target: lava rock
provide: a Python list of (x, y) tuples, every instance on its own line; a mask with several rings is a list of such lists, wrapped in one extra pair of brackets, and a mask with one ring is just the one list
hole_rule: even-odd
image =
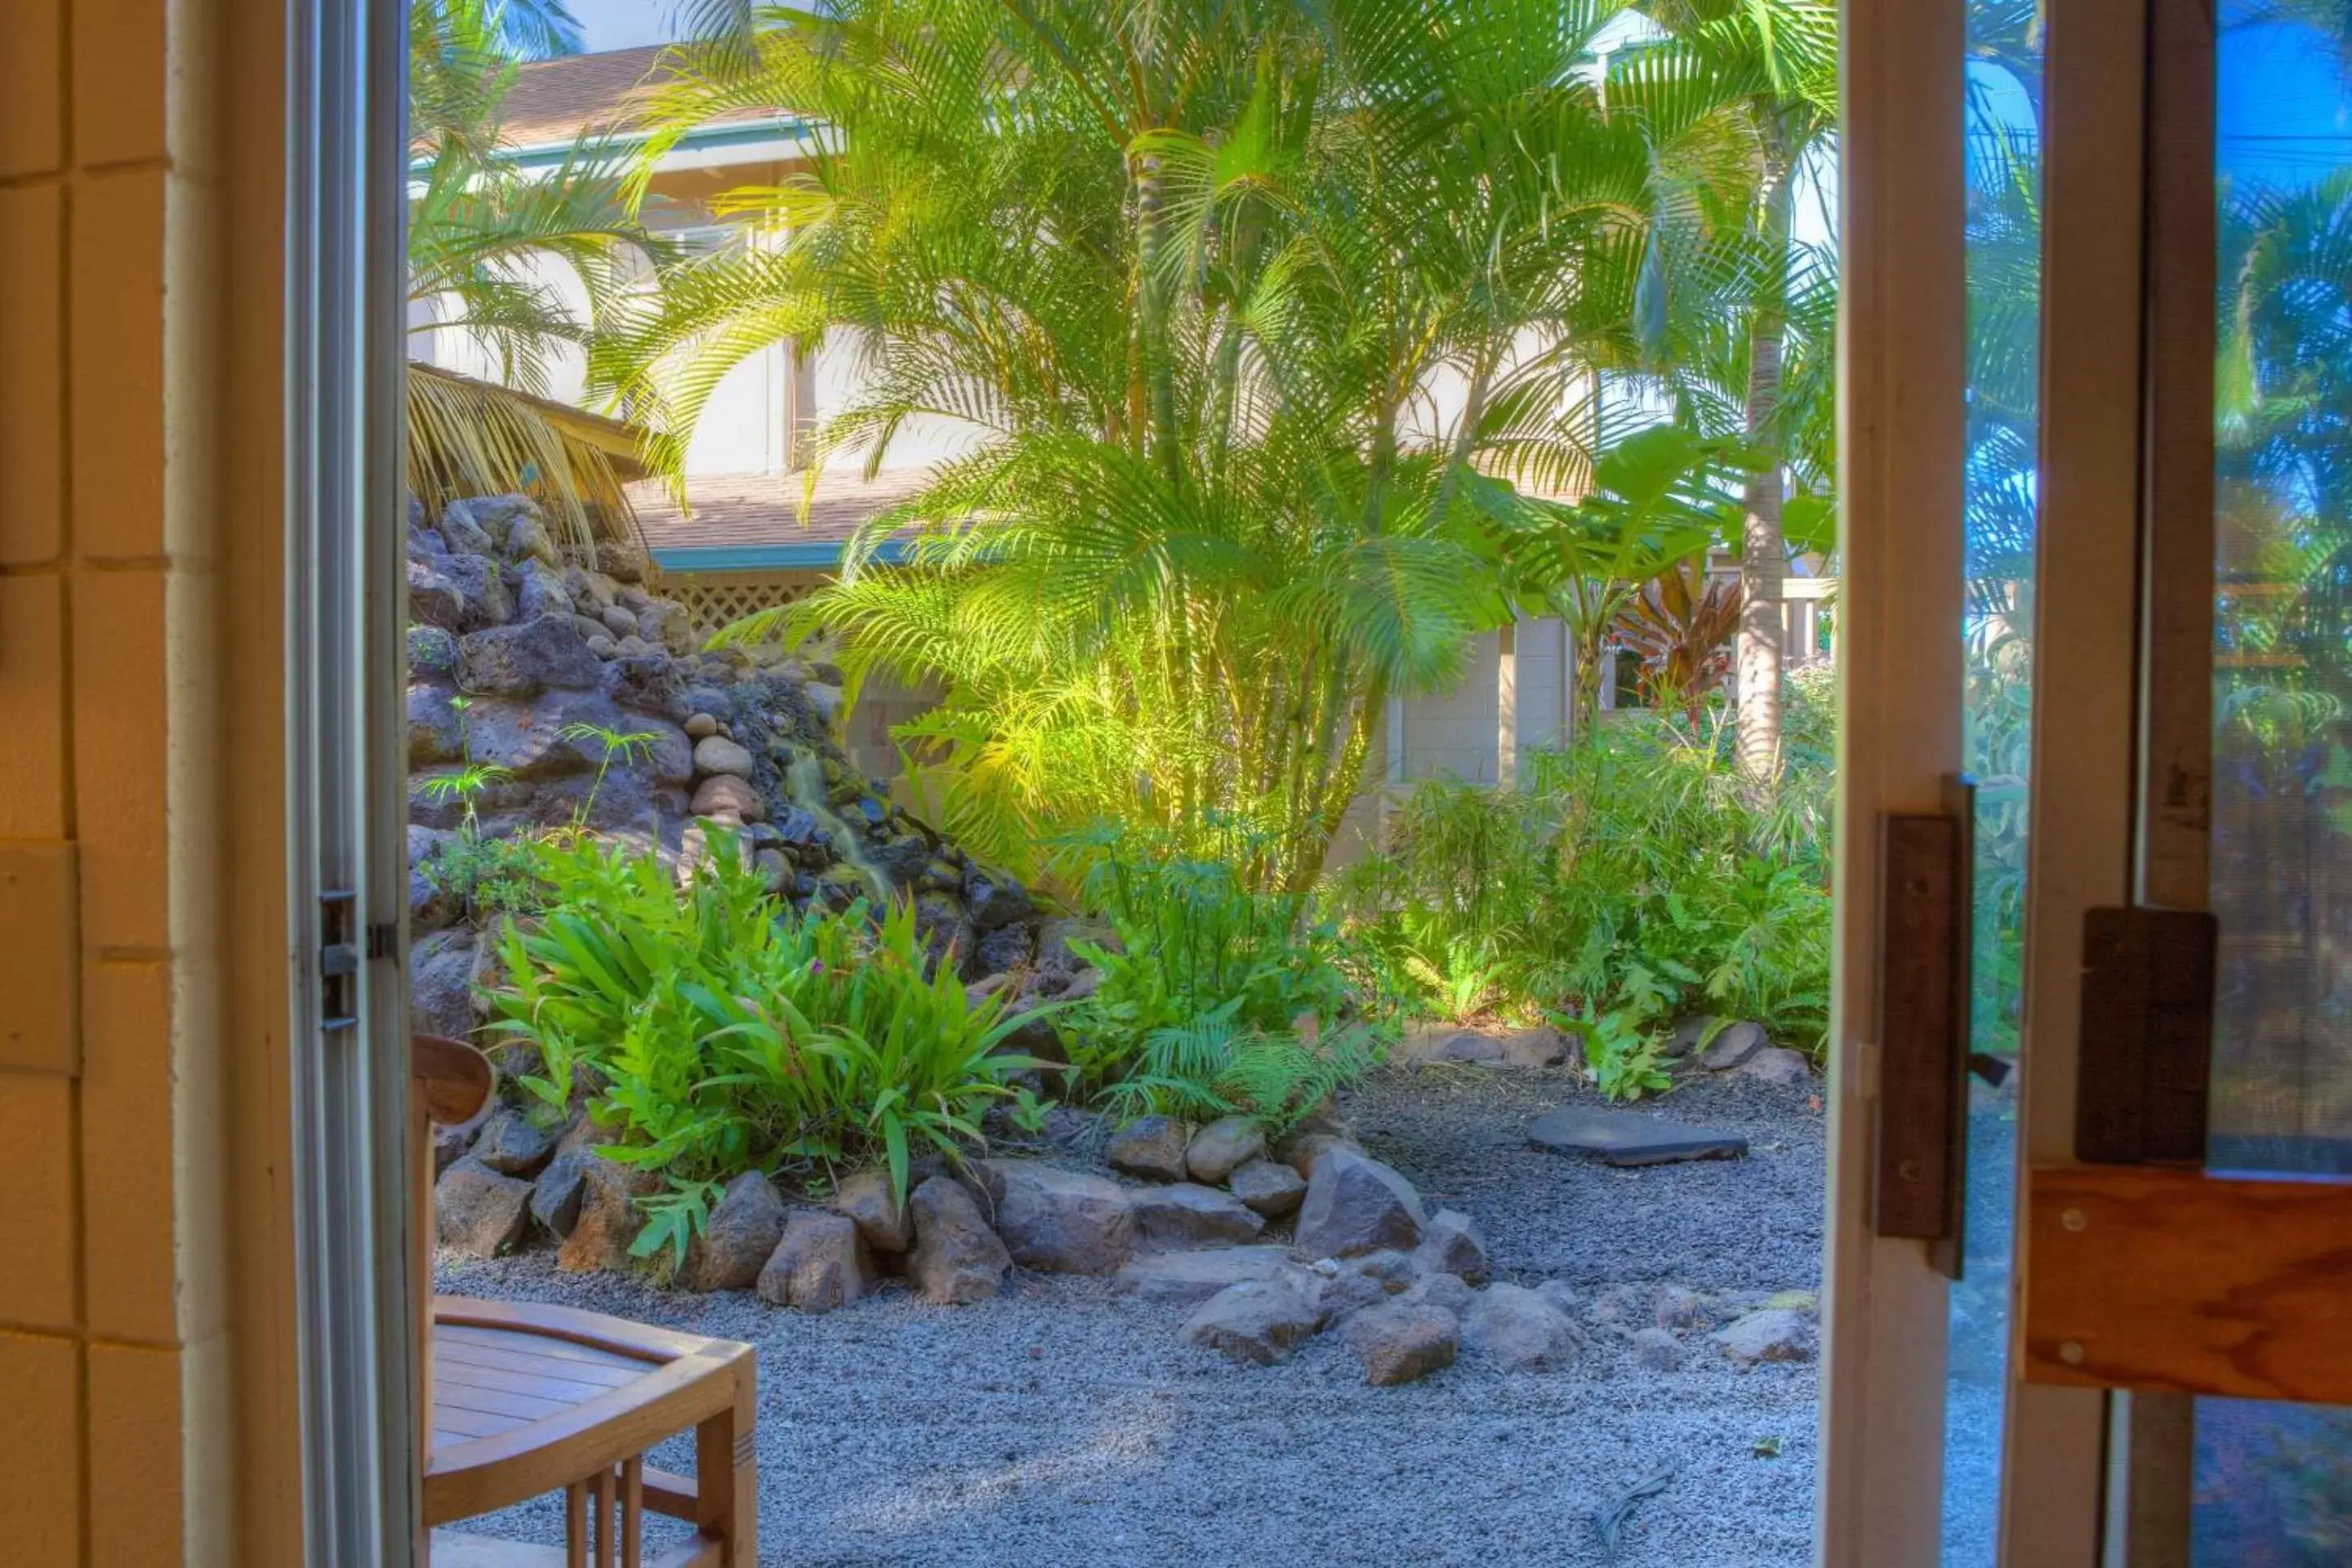
[(974, 947), (975, 968), (987, 974), (1003, 973), (1028, 964), (1034, 954), (1034, 934), (1028, 926), (1011, 923), (981, 934)]
[[(553, 616), (572, 619), (575, 605), (559, 574), (552, 567), (537, 559), (525, 559), (515, 570), (516, 618), (527, 620)], [(575, 636), (593, 635), (594, 625), (584, 633), (576, 623), (572, 627)]]
[(1636, 1363), (1653, 1372), (1670, 1373), (1681, 1370), (1687, 1359), (1687, 1352), (1680, 1340), (1664, 1329), (1651, 1327), (1637, 1331), (1629, 1341), (1629, 1349)]
[(1475, 1351), (1513, 1371), (1550, 1372), (1570, 1364), (1584, 1348), (1584, 1338), (1571, 1318), (1534, 1290), (1510, 1284), (1496, 1284), (1480, 1294), (1469, 1310), (1464, 1327), (1464, 1341)]
[(754, 760), (750, 751), (737, 742), (716, 734), (696, 742), (693, 760), (698, 772), (706, 774), (725, 774), (749, 778), (752, 773)]
[(698, 816), (731, 816), (740, 821), (754, 821), (765, 816), (767, 805), (755, 788), (745, 778), (719, 773), (704, 779), (695, 791), (689, 809)]
[(1269, 1219), (1283, 1217), (1297, 1210), (1307, 1189), (1307, 1183), (1288, 1167), (1262, 1158), (1241, 1165), (1232, 1173), (1227, 1184), (1235, 1197), (1256, 1213)]
[(1762, 1026), (1752, 1022), (1740, 1021), (1732, 1023), (1719, 1030), (1698, 1055), (1696, 1065), (1711, 1073), (1736, 1069), (1770, 1044)]
[(1547, 1025), (1517, 1029), (1501, 1037), (1502, 1059), (1505, 1065), (1521, 1069), (1539, 1069), (1559, 1065), (1570, 1058), (1570, 1039), (1561, 1030)]
[(1349, 1318), (1346, 1331), (1349, 1344), (1364, 1366), (1366, 1383), (1375, 1386), (1394, 1385), (1419, 1380), (1454, 1363), (1461, 1342), (1461, 1324), (1454, 1313), (1437, 1306), (1400, 1301), (1369, 1308)]
[(1812, 1078), (1811, 1065), (1803, 1054), (1790, 1049), (1769, 1046), (1742, 1063), (1737, 1070), (1740, 1076), (1786, 1087), (1809, 1085)]
[(969, 868), (963, 875), (961, 892), (976, 930), (985, 934), (1025, 920), (1034, 912), (1034, 902), (1019, 882), (1001, 873), (990, 872), (976, 866)]
[(1687, 1288), (1666, 1284), (1659, 1289), (1654, 1308), (1654, 1318), (1657, 1328), (1678, 1333), (1710, 1327), (1714, 1317), (1703, 1298)]
[(558, 1267), (570, 1272), (625, 1268), (632, 1263), (630, 1249), (646, 1222), (636, 1200), (659, 1191), (661, 1183), (657, 1173), (597, 1155), (581, 1163), (580, 1171), (582, 1184), (577, 1219), (558, 1250)]
[(1247, 1280), (1284, 1279), (1301, 1289), (1313, 1289), (1315, 1280), (1290, 1258), (1288, 1248), (1276, 1245), (1257, 1245), (1181, 1252), (1145, 1254), (1133, 1258), (1114, 1277), (1118, 1289), (1141, 1299), (1192, 1308), (1232, 1285)]
[(596, 569), (605, 575), (624, 584), (640, 584), (651, 570), (650, 555), (643, 547), (621, 542), (606, 540), (599, 542), (596, 547)]
[(1811, 1315), (1796, 1309), (1769, 1308), (1747, 1313), (1711, 1337), (1725, 1357), (1744, 1367), (1767, 1362), (1784, 1363), (1811, 1362), (1816, 1353), (1815, 1329)]
[(1130, 1200), (1138, 1245), (1164, 1250), (1234, 1245), (1255, 1240), (1265, 1226), (1264, 1218), (1229, 1194), (1196, 1184), (1181, 1183), (1133, 1190)]
[(1105, 1157), (1113, 1169), (1129, 1175), (1160, 1182), (1182, 1182), (1187, 1176), (1186, 1152), (1192, 1131), (1182, 1122), (1162, 1115), (1150, 1115), (1136, 1120), (1114, 1133), (1106, 1145)]
[(1185, 1160), (1188, 1172), (1194, 1181), (1213, 1185), (1223, 1184), (1235, 1169), (1265, 1154), (1265, 1132), (1252, 1117), (1233, 1114), (1212, 1122), (1196, 1132), (1187, 1146)]
[(1442, 1272), (1426, 1275), (1402, 1295), (1404, 1301), (1439, 1306), (1459, 1316), (1468, 1310), (1479, 1298), (1470, 1285), (1455, 1275)]
[(982, 1166), (995, 1202), (993, 1215), (996, 1231), (1014, 1263), (1042, 1270), (1087, 1275), (1108, 1275), (1126, 1264), (1138, 1229), (1126, 1190), (1104, 1177), (1071, 1172), (1029, 1161), (991, 1160)]
[(824, 1313), (853, 1303), (873, 1289), (876, 1278), (870, 1252), (859, 1225), (844, 1215), (806, 1209), (793, 1211), (782, 1225), (780, 1237), (757, 1276), (756, 1289), (762, 1300), (810, 1313)]
[(908, 1273), (926, 1300), (937, 1304), (970, 1304), (996, 1295), (1012, 1261), (1002, 1241), (985, 1222), (976, 1203), (961, 1184), (945, 1176), (934, 1176), (917, 1185), (908, 1203), (916, 1237), (908, 1262)]
[(413, 943), (410, 952), (410, 1026), (417, 1031), (461, 1040), (468, 1038), (475, 1024), (472, 982), (476, 962), (477, 933), (467, 929), (435, 932)]
[(465, 731), (452, 700), (456, 694), (449, 687), (436, 682), (413, 681), (407, 688), (405, 704), (407, 760), (412, 768), (458, 761), (464, 752)]
[(532, 1177), (546, 1164), (553, 1150), (553, 1135), (533, 1124), (521, 1110), (509, 1107), (496, 1111), (483, 1129), (473, 1152), (486, 1166), (502, 1174), (521, 1178)]
[(1344, 1146), (1324, 1148), (1314, 1163), (1297, 1223), (1297, 1247), (1308, 1258), (1347, 1258), (1383, 1248), (1409, 1249), (1417, 1244), (1427, 1218), (1417, 1192), (1397, 1171)]
[(782, 1237), (787, 1207), (764, 1172), (742, 1172), (727, 1184), (719, 1202), (713, 1207), (700, 1233), (690, 1242), (677, 1280), (685, 1289), (698, 1291), (748, 1289), (754, 1284)]
[(1326, 1151), (1336, 1148), (1346, 1150), (1360, 1155), (1363, 1153), (1361, 1147), (1349, 1136), (1340, 1132), (1299, 1131), (1286, 1137), (1275, 1151), (1273, 1157), (1289, 1167), (1303, 1180), (1311, 1180), (1315, 1164)]
[(658, 599), (638, 613), (638, 631), (648, 642), (665, 647), (673, 655), (685, 656), (694, 652), (698, 642), (685, 607), (674, 601)]
[(450, 631), (436, 626), (412, 625), (406, 629), (406, 650), (411, 679), (454, 684), (457, 656), (457, 640)]
[(436, 1230), (439, 1244), (479, 1258), (495, 1258), (519, 1245), (527, 1230), (530, 1184), (496, 1172), (470, 1155), (453, 1163), (435, 1185)]
[(461, 688), (476, 693), (526, 697), (549, 689), (585, 689), (596, 687), (603, 668), (564, 621), (551, 618), (498, 626), (472, 633), (460, 639), (457, 678)]
[(1458, 1211), (1442, 1210), (1429, 1221), (1415, 1257), (1424, 1273), (1454, 1274), (1473, 1287), (1486, 1285), (1492, 1274), (1486, 1245), (1474, 1220)]
[(1506, 1053), (1504, 1042), (1496, 1037), (1476, 1030), (1442, 1024), (1422, 1026), (1408, 1032), (1396, 1047), (1395, 1059), (1408, 1064), (1494, 1064), (1503, 1062)]
[(1227, 1287), (1202, 1302), (1183, 1325), (1179, 1335), (1187, 1343), (1216, 1350), (1235, 1361), (1268, 1366), (1284, 1360), (1316, 1332), (1321, 1316), (1314, 1292), (1289, 1278), (1276, 1276), (1243, 1280)]
[(502, 626), (512, 615), (513, 607), (496, 563), (478, 556), (455, 554), (431, 559), (408, 558), (406, 567), (410, 615), (417, 620), (463, 636)]
[(592, 1146), (577, 1145), (559, 1150), (533, 1184), (530, 1207), (532, 1220), (559, 1239), (570, 1237), (576, 1226), (585, 1188), (585, 1171), (589, 1163), (597, 1158)]

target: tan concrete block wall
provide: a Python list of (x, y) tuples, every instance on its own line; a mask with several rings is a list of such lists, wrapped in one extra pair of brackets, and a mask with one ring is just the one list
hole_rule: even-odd
[[(0, 1031), (0, 1187), (11, 1199), (0, 1246), (0, 1558), (15, 1563), (143, 1565), (230, 1561), (225, 1499), (197, 1497), (184, 1478), (223, 1474), (229, 1267), (221, 1210), (225, 1056), (218, 1017), (219, 909), (216, 594), (219, 284), (227, 200), (217, 174), (212, 0), (7, 0), (0, 5), (0, 978), (71, 977), (40, 1031)], [(41, 867), (70, 867), (65, 895), (37, 908)]]

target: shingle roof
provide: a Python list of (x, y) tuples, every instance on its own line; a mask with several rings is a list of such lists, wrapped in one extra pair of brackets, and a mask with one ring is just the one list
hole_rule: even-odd
[(867, 482), (850, 468), (827, 471), (820, 478), (805, 527), (798, 517), (804, 479), (799, 474), (751, 473), (695, 476), (688, 479), (688, 510), (684, 513), (656, 481), (630, 487), (647, 546), (657, 552), (682, 549), (845, 542), (862, 521), (913, 493), (928, 477), (924, 469), (887, 472)]
[[(583, 134), (629, 128), (642, 110), (645, 89), (656, 76), (664, 47), (650, 46), (523, 63), (503, 101), (502, 136), (510, 146), (530, 147), (572, 143)], [(714, 117), (711, 124), (758, 120), (783, 111), (744, 109)]]

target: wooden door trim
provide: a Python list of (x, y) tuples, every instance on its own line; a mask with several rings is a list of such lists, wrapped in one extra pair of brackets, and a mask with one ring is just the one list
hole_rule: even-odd
[(2179, 1167), (2053, 1165), (2034, 1169), (2029, 1222), (2035, 1265), (2025, 1283), (2020, 1367), (2034, 1384), (2329, 1404), (2352, 1404), (2352, 1344), (2343, 1334), (2343, 1302), (2352, 1295), (2352, 1184), (2218, 1175)]

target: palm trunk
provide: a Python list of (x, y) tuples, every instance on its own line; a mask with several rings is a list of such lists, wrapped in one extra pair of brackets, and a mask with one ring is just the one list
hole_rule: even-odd
[(1777, 427), (1786, 330), (1785, 263), (1790, 239), (1794, 177), (1793, 162), (1776, 147), (1768, 158), (1763, 201), (1764, 239), (1774, 260), (1755, 302), (1748, 327), (1749, 363), (1745, 428), (1749, 443), (1769, 456), (1767, 467), (1750, 477), (1745, 490), (1741, 576), (1742, 605), (1737, 647), (1738, 689), (1737, 742), (1741, 770), (1751, 784), (1762, 789), (1779, 778), (1782, 749), (1782, 602), (1786, 549), (1782, 527), (1784, 484)]
[(1173, 374), (1166, 332), (1167, 296), (1160, 276), (1160, 257), (1163, 241), (1165, 193), (1160, 161), (1155, 155), (1138, 159), (1135, 175), (1138, 210), (1139, 300), (1140, 307), (1141, 368), (1148, 391), (1151, 440), (1171, 486), (1181, 484), (1181, 459), (1178, 440)]

